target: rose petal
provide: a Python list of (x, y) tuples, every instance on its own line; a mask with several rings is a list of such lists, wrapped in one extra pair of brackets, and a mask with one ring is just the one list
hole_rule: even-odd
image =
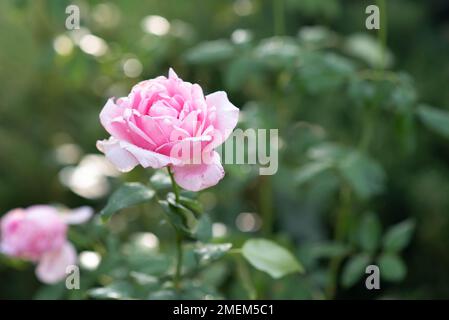
[(140, 148), (125, 141), (120, 141), (112, 137), (107, 140), (97, 141), (97, 148), (101, 151), (105, 153), (106, 158), (114, 164), (117, 168), (119, 170), (123, 172), (127, 172), (134, 168), (138, 164), (142, 165), (145, 168), (150, 167), (155, 169), (164, 167), (172, 164), (177, 165), (181, 163), (181, 161), (162, 154)]
[(120, 142), (120, 146), (125, 149), (134, 156), (137, 161), (145, 168), (150, 167), (156, 169), (160, 168), (165, 167), (172, 164), (179, 164), (180, 162), (179, 160), (162, 154), (140, 148), (136, 146), (126, 142)]
[(57, 283), (58, 282), (66, 277), (66, 270), (67, 266), (76, 264), (77, 256), (76, 251), (72, 244), (67, 241), (60, 249), (44, 254), (39, 263), (36, 269), (36, 275), (40, 281), (49, 284)]
[(216, 116), (214, 121), (214, 125), (215, 129), (219, 131), (222, 137), (221, 141), (216, 141), (216, 146), (222, 143), (228, 138), (232, 131), (236, 126), (238, 121), (239, 113), (239, 109), (232, 104), (228, 99), (227, 94), (223, 91), (219, 91), (213, 93), (206, 96), (206, 101), (209, 107), (209, 108), (216, 107)]
[(169, 79), (179, 79), (178, 75), (177, 75), (173, 69), (174, 68), (169, 68)]
[(135, 157), (130, 153), (126, 150), (121, 147), (119, 141), (111, 136), (108, 140), (97, 141), (97, 147), (100, 151), (104, 153), (107, 159), (113, 163), (116, 168), (120, 171), (124, 172), (128, 172), (131, 170), (139, 163)]
[(123, 112), (123, 108), (119, 106), (114, 102), (114, 98), (110, 98), (105, 105), (99, 115), (101, 123), (108, 133), (118, 138), (125, 139), (128, 135), (124, 127), (117, 124), (117, 119), (121, 117)]
[(207, 165), (206, 163), (196, 165), (192, 164), (181, 166), (173, 166), (174, 177), (176, 182), (183, 188), (187, 190), (194, 191), (198, 191), (212, 186), (218, 183), (224, 176), (224, 170), (221, 164), (219, 154), (213, 150), (210, 161), (209, 160)]
[(92, 217), (93, 213), (93, 209), (91, 207), (85, 206), (81, 206), (83, 207), (76, 208), (71, 210), (67, 212), (62, 213), (62, 217), (65, 223), (70, 224), (81, 224), (86, 222)]

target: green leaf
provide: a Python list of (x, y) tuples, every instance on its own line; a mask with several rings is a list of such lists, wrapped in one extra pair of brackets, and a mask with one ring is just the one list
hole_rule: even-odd
[(370, 80), (355, 76), (351, 78), (348, 87), (348, 95), (351, 99), (356, 105), (361, 107), (382, 105), (387, 104), (383, 100), (389, 97), (392, 93), (392, 89), (391, 83), (384, 80)]
[(313, 160), (320, 161), (335, 161), (339, 159), (347, 153), (347, 150), (343, 147), (339, 145), (334, 143), (325, 142), (317, 145), (309, 149), (306, 155)]
[(351, 61), (344, 57), (333, 53), (319, 54), (314, 52), (303, 55), (303, 62), (301, 66), (298, 70), (301, 83), (308, 92), (315, 94), (339, 88), (351, 76), (355, 70), (355, 67)]
[(287, 37), (282, 37), (276, 36), (274, 37), (268, 38), (261, 41), (259, 45), (254, 49), (255, 58), (260, 62), (270, 67), (280, 67), (291, 66), (299, 57), (300, 52), (300, 48), (295, 38)]
[(354, 285), (362, 276), (365, 272), (366, 268), (370, 262), (370, 256), (367, 254), (359, 254), (349, 259), (349, 260), (345, 265), (343, 269), (342, 274), (341, 282), (344, 287), (348, 288)]
[(59, 283), (51, 285), (42, 286), (33, 297), (33, 300), (59, 300), (63, 299), (67, 289), (64, 282), (59, 282)]
[(173, 290), (167, 289), (163, 289), (153, 292), (151, 292), (148, 297), (148, 300), (174, 300), (178, 298), (176, 292)]
[(150, 200), (155, 196), (155, 191), (140, 183), (127, 183), (123, 185), (111, 195), (105, 208), (101, 212), (102, 219), (105, 220), (109, 219), (112, 215), (121, 210)]
[(331, 167), (333, 163), (329, 162), (322, 161), (318, 162), (314, 162), (306, 164), (299, 169), (295, 175), (294, 179), (297, 184), (301, 185), (309, 181)]
[(350, 247), (341, 243), (333, 242), (325, 243), (321, 243), (311, 244), (306, 248), (311, 256), (314, 258), (328, 258), (344, 256), (350, 251)]
[(405, 248), (409, 243), (412, 237), (413, 232), (415, 227), (415, 222), (412, 220), (407, 220), (393, 226), (388, 230), (384, 236), (383, 242), (383, 246), (385, 251), (393, 252), (397, 252)]
[(152, 175), (150, 179), (150, 183), (158, 190), (162, 189), (166, 189), (170, 187), (171, 187), (171, 180), (168, 174), (162, 170), (158, 170)]
[(180, 196), (179, 199), (179, 203), (185, 207), (189, 209), (194, 213), (197, 218), (201, 216), (202, 215), (204, 210), (203, 209), (202, 205), (198, 200), (189, 198), (184, 196)]
[[(166, 200), (160, 200), (159, 203), (164, 210), (170, 222), (175, 229), (187, 236), (191, 238), (195, 238), (198, 231), (199, 221), (193, 211), (182, 204), (176, 201), (176, 196), (172, 193), (168, 193)], [(194, 200), (183, 197), (183, 202), (187, 202), (193, 207)], [(202, 228), (206, 226), (201, 225)], [(204, 230), (200, 230), (200, 231), (204, 232)], [(180, 199), (181, 202), (181, 196)]]
[(366, 155), (356, 151), (349, 152), (340, 162), (339, 167), (340, 171), (343, 176), (348, 182), (359, 197), (364, 198), (368, 198), (378, 194), (384, 190), (385, 173), (379, 163)]
[[(170, 224), (179, 232), (187, 236), (192, 236), (192, 230), (189, 229), (189, 227), (186, 222), (186, 218), (182, 212), (181, 212), (177, 206), (174, 206), (167, 201), (165, 200), (159, 200), (159, 203), (165, 212)], [(193, 216), (193, 213), (190, 214)], [(187, 210), (189, 209), (184, 208)]]
[(166, 256), (157, 254), (152, 254), (146, 251), (133, 252), (133, 253), (126, 257), (130, 269), (134, 271), (144, 273), (148, 275), (159, 276), (165, 273), (169, 267), (170, 261)]
[(220, 258), (226, 254), (232, 247), (232, 243), (225, 243), (223, 244), (202, 244), (198, 246), (195, 250), (195, 253), (200, 261), (208, 262), (209, 261), (216, 260)]
[(190, 63), (195, 64), (208, 64), (220, 62), (229, 58), (234, 55), (235, 49), (231, 42), (227, 40), (221, 39), (223, 40), (216, 40), (202, 43), (188, 50), (185, 55), (185, 59)]
[(100, 299), (130, 299), (133, 290), (131, 285), (124, 281), (119, 281), (121, 282), (116, 282), (109, 285), (105, 287), (90, 289), (87, 294), (93, 298)]
[(406, 275), (407, 269), (403, 261), (398, 255), (390, 253), (385, 253), (380, 256), (378, 260), (379, 270), (380, 268), (380, 274), (383, 279), (394, 282), (400, 281), (404, 279)]
[[(195, 232), (198, 224), (198, 221), (197, 216), (194, 211), (187, 207), (183, 204), (181, 203), (181, 196), (179, 200), (180, 202), (176, 202), (175, 194), (171, 193), (170, 192), (167, 196), (167, 200), (172, 209), (173, 210), (177, 213), (183, 218), (183, 222), (188, 229), (189, 229), (191, 233)], [(185, 198), (183, 199), (187, 199), (189, 198)]]
[(390, 100), (391, 105), (392, 103), (393, 110), (395, 110), (402, 114), (410, 112), (411, 108), (415, 105), (417, 99), (417, 95), (416, 90), (413, 84), (412, 78), (408, 74), (402, 73), (398, 73), (398, 81), (396, 85), (391, 89), (393, 89), (391, 93)]
[(306, 26), (299, 29), (298, 36), (301, 42), (302, 43), (313, 47), (322, 46), (328, 46), (332, 44), (337, 40), (334, 32), (323, 26)]
[(149, 287), (155, 286), (159, 284), (159, 280), (157, 277), (150, 275), (141, 272), (131, 271), (129, 275), (138, 285)]
[(388, 49), (384, 50), (377, 40), (377, 39), (368, 34), (358, 33), (348, 37), (344, 46), (345, 51), (349, 54), (362, 60), (372, 67), (382, 67), (383, 62), (385, 64), (384, 67), (388, 67), (392, 65), (393, 61), (393, 56)]
[(436, 132), (449, 139), (449, 112), (444, 110), (439, 109), (425, 105), (421, 105), (418, 109), (418, 115), (425, 125)]
[(288, 2), (289, 8), (296, 9), (303, 15), (314, 20), (322, 20), (327, 21), (328, 19), (331, 21), (338, 16), (343, 9), (343, 5), (340, 1), (336, 0), (316, 1), (318, 0), (289, 0)]
[(371, 252), (377, 249), (380, 241), (381, 235), (381, 225), (379, 220), (375, 213), (369, 213), (364, 216), (361, 221), (358, 232), (358, 238), (361, 249)]
[(260, 65), (257, 60), (250, 56), (242, 56), (231, 61), (226, 71), (224, 80), (226, 87), (230, 90), (237, 90), (242, 88), (247, 82), (250, 77), (254, 77), (260, 69)]
[(246, 241), (242, 248), (242, 253), (246, 260), (254, 267), (269, 274), (272, 278), (280, 278), (289, 273), (304, 272), (304, 270), (302, 266), (292, 254), (284, 248), (271, 241), (263, 239), (252, 239), (247, 241)]
[(205, 214), (201, 216), (201, 217), (198, 221), (197, 227), (194, 235), (195, 236), (193, 237), (202, 242), (207, 242), (211, 240), (213, 235), (212, 232), (212, 223), (208, 214)]

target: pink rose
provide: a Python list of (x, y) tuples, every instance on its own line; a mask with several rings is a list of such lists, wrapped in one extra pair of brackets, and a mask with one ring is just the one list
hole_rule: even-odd
[(154, 79), (143, 81), (134, 86), (128, 96), (115, 100), (109, 99), (100, 114), (100, 120), (103, 126), (111, 136), (108, 140), (97, 141), (97, 146), (119, 170), (125, 172), (129, 171), (139, 164), (144, 167), (160, 168), (169, 166), (173, 169), (175, 181), (182, 187), (188, 190), (197, 191), (215, 185), (225, 174), (218, 154), (214, 149), (226, 140), (237, 124), (239, 111), (228, 99), (224, 91), (215, 92), (206, 96), (199, 85), (186, 82), (179, 78), (174, 71), (170, 68), (169, 77), (161, 76)]
[(59, 212), (56, 208), (45, 205), (36, 205), (24, 209), (20, 208), (14, 209), (5, 214), (0, 221), (0, 251), (6, 255), (31, 261), (38, 264), (36, 271), (37, 276), (42, 282), (49, 283), (53, 283), (57, 282), (65, 277), (66, 266), (76, 263), (76, 252), (73, 246), (67, 239), (67, 234), (68, 224), (81, 223), (89, 219), (92, 214), (92, 210), (87, 207), (83, 207), (67, 212)]

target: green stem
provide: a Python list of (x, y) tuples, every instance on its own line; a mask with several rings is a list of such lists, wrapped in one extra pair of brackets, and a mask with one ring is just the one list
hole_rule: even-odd
[(174, 179), (174, 177), (172, 171), (170, 167), (167, 167), (173, 189), (175, 196), (176, 203), (177, 202), (179, 202), (179, 192), (180, 194), (179, 188)]
[(276, 35), (283, 35), (285, 32), (285, 26), (284, 5), (284, 0), (273, 0), (273, 4), (274, 22), (274, 30)]
[(272, 188), (271, 181), (269, 176), (261, 176), (260, 180), (259, 189), (259, 199), (260, 211), (262, 219), (262, 231), (265, 236), (270, 237), (273, 231), (274, 214), (273, 209)]
[(237, 270), (240, 277), (243, 285), (248, 294), (250, 300), (256, 300), (257, 298), (257, 291), (252, 280), (251, 275), (245, 262), (242, 257), (237, 257)]
[(177, 232), (176, 239), (176, 267), (174, 279), (174, 283), (175, 289), (179, 291), (181, 287), (181, 278), (182, 270), (183, 254), (183, 250), (182, 243), (183, 239), (181, 235)]
[[(179, 291), (181, 287), (182, 266), (183, 260), (183, 248), (182, 244), (183, 240), (183, 236), (175, 227), (176, 237), (176, 266), (174, 278), (174, 285), (176, 290)], [(174, 194), (175, 194), (175, 201), (179, 204), (179, 193), (180, 195), (179, 186), (176, 184), (171, 168), (167, 167), (171, 182)]]
[[(377, 0), (377, 4), (379, 8), (380, 12), (380, 20), (381, 18), (380, 28), (378, 32), (378, 42), (381, 49), (381, 62), (376, 71), (371, 72), (371, 75), (374, 75), (379, 78), (376, 80), (384, 80), (392, 78), (391, 73), (388, 73), (385, 71), (386, 67), (386, 57), (387, 35), (387, 17), (386, 4), (385, 0)], [(365, 121), (364, 123), (362, 137), (360, 142), (359, 149), (363, 151), (367, 151), (375, 130), (375, 126), (377, 122), (377, 111), (379, 108), (378, 104), (379, 100), (377, 100), (374, 104), (365, 106)]]
[(365, 117), (364, 115), (364, 125), (363, 125), (361, 138), (359, 144), (359, 150), (366, 152), (369, 148), (370, 143), (374, 134), (377, 121), (376, 122), (377, 116), (377, 110), (376, 106), (368, 105), (364, 108)]
[[(351, 194), (350, 190), (347, 186), (343, 185), (341, 189), (340, 198), (340, 207), (337, 213), (336, 222), (335, 234), (334, 238), (335, 242), (344, 242), (346, 239), (348, 228), (351, 203)], [(329, 280), (328, 285), (326, 289), (326, 295), (327, 299), (332, 299), (335, 297), (338, 285), (338, 274), (341, 262), (343, 261), (343, 256), (337, 256), (332, 258), (330, 262), (329, 273)]]
[(380, 69), (383, 70), (386, 68), (386, 55), (387, 33), (387, 18), (386, 1), (384, 0), (377, 0), (376, 2), (379, 8), (380, 14), (380, 28), (378, 32), (378, 41), (382, 49), (382, 52)]

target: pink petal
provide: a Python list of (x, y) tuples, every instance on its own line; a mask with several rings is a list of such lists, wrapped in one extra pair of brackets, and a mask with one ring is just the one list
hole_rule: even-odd
[(209, 108), (216, 107), (216, 116), (214, 122), (214, 126), (220, 133), (222, 137), (216, 146), (224, 142), (230, 135), (237, 124), (238, 120), (239, 113), (239, 109), (232, 104), (228, 99), (227, 94), (223, 91), (218, 91), (213, 93), (206, 96), (206, 101), (209, 107)]
[(91, 207), (85, 206), (81, 206), (83, 207), (76, 208), (62, 214), (62, 217), (65, 223), (70, 224), (81, 224), (86, 222), (92, 217), (93, 213), (93, 209)]
[(138, 124), (144, 134), (151, 138), (155, 143), (158, 146), (164, 143), (168, 142), (168, 140), (164, 132), (159, 125), (158, 120), (157, 122), (154, 118), (145, 115), (137, 119)]
[(142, 167), (146, 168), (149, 167), (157, 169), (160, 168), (165, 167), (172, 164), (178, 164), (181, 162), (174, 158), (158, 153), (140, 148), (136, 146), (126, 142), (120, 142), (121, 147), (127, 150), (131, 154), (135, 157)]
[(188, 132), (190, 136), (194, 136), (196, 132), (197, 126), (198, 112), (197, 110), (193, 110), (183, 119), (180, 127)]
[(110, 98), (105, 105), (100, 113), (100, 121), (103, 126), (109, 134), (116, 136), (118, 138), (123, 138), (127, 137), (126, 131), (124, 127), (117, 125), (117, 121), (113, 119), (121, 117), (124, 109), (116, 104), (114, 102), (114, 98)]
[(97, 147), (100, 151), (104, 153), (107, 159), (113, 163), (116, 168), (120, 171), (124, 172), (128, 172), (134, 168), (138, 163), (137, 159), (129, 152), (120, 146), (120, 144), (118, 140), (112, 137), (106, 140), (97, 141)]
[(40, 281), (49, 284), (57, 283), (66, 277), (66, 269), (69, 265), (73, 265), (76, 263), (77, 257), (76, 251), (72, 244), (67, 241), (60, 249), (44, 254), (39, 263), (36, 269), (36, 274)]
[(123, 172), (127, 172), (134, 168), (138, 164), (142, 165), (143, 168), (151, 167), (156, 169), (164, 167), (171, 164), (179, 164), (180, 161), (165, 155), (148, 150), (143, 149), (136, 146), (125, 141), (120, 141), (112, 137), (109, 140), (97, 141), (97, 148), (104, 153), (108, 160), (112, 162), (117, 168), (119, 170)]
[(198, 191), (212, 186), (218, 183), (224, 176), (224, 170), (221, 164), (219, 154), (213, 150), (210, 161), (208, 161), (208, 164), (192, 164), (181, 166), (174, 166), (173, 168), (175, 181), (183, 188), (187, 190), (194, 191)]
[(169, 68), (169, 79), (177, 79), (179, 78), (173, 69), (174, 68)]

